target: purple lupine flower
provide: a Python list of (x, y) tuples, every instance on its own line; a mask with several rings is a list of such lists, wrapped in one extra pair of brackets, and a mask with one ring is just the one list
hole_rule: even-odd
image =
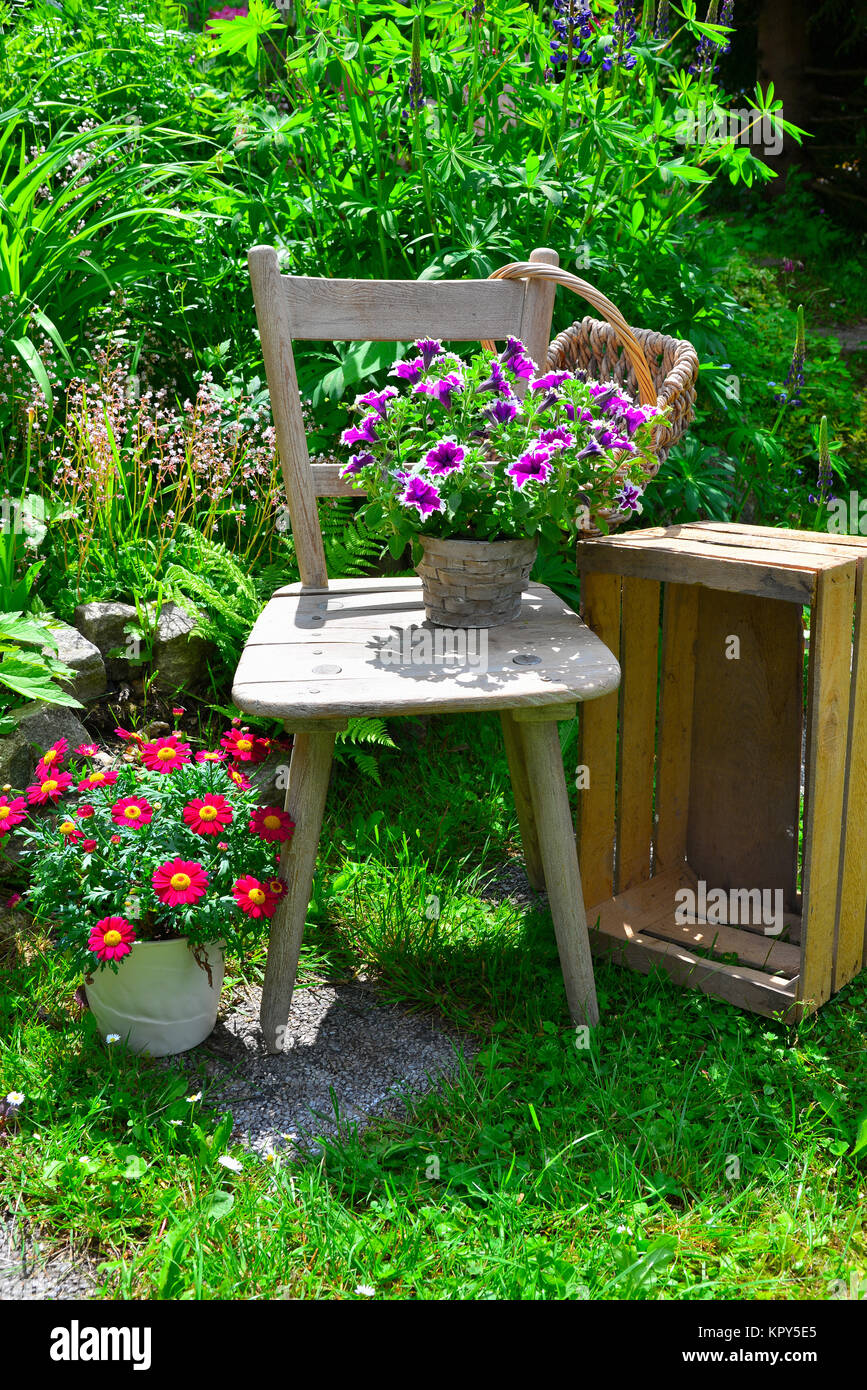
[[(776, 395), (775, 399), (782, 404), (787, 404), (794, 408), (801, 407), (801, 392), (804, 382), (804, 366), (806, 353), (804, 312), (802, 304), (797, 312), (796, 334), (792, 360), (781, 392)], [(791, 388), (791, 396), (788, 389)]]
[(421, 356), (425, 372), (429, 369), (434, 359), (444, 355), (442, 343), (438, 340), (427, 339), (417, 340), (414, 346)]
[(830, 491), (833, 479), (832, 463), (828, 435), (827, 417), (823, 415), (820, 422), (818, 443), (819, 465), (817, 480), (819, 491), (819, 496), (822, 501), (826, 500)]
[(628, 71), (636, 66), (636, 57), (629, 51), (636, 38), (635, 16), (632, 5), (631, 0), (619, 0), (613, 22), (614, 48), (613, 59)]
[(374, 455), (368, 452), (362, 452), (351, 455), (346, 465), (340, 470), (340, 477), (343, 478), (351, 477), (359, 473), (362, 469), (375, 462)]
[(555, 17), (552, 21), (552, 28), (555, 36), (550, 42), (550, 63), (553, 70), (567, 64), (571, 35), (572, 53), (576, 72), (591, 63), (591, 55), (583, 49), (583, 44), (593, 36), (593, 17), (586, 0), (552, 0)]
[(498, 360), (493, 358), (490, 364), (490, 377), (483, 382), (477, 388), (478, 393), (493, 391), (505, 399), (511, 399), (513, 395), (512, 389), (506, 377)]
[(641, 510), (641, 503), (642, 489), (630, 483), (625, 483), (619, 493), (615, 496), (614, 501), (619, 510), (637, 512)]
[(376, 428), (381, 417), (374, 412), (364, 417), (359, 427), (351, 426), (341, 433), (341, 441), (348, 445), (359, 443), (372, 443), (376, 441)]
[(452, 473), (460, 468), (466, 456), (466, 449), (462, 446), (452, 437), (445, 437), (437, 442), (433, 448), (429, 450), (425, 456), (425, 463), (432, 474), (437, 475)]
[(558, 388), (571, 374), (567, 371), (561, 371), (559, 372), (550, 372), (532, 381), (530, 385), (530, 390), (534, 392), (544, 390), (553, 390)]
[(507, 466), (506, 471), (516, 489), (521, 489), (530, 481), (545, 483), (552, 472), (551, 457), (551, 451), (543, 447), (536, 447), (527, 451)]
[(556, 427), (543, 430), (539, 433), (538, 441), (541, 446), (549, 446), (562, 449), (574, 446), (576, 441), (574, 436), (565, 426), (561, 425)]
[(401, 380), (414, 382), (420, 379), (424, 364), (421, 356), (414, 359), (399, 361), (390, 369), (389, 374)]
[[(701, 35), (696, 51), (696, 59), (689, 69), (690, 74), (701, 77), (706, 76), (713, 79), (717, 70), (717, 58), (730, 50), (730, 41), (717, 42), (710, 38)], [(730, 27), (732, 19), (734, 0), (722, 0), (721, 9), (718, 0), (710, 0), (705, 22)]]
[(668, 37), (670, 30), (670, 0), (659, 0), (655, 19), (654, 30), (654, 38), (661, 39)]
[(449, 373), (446, 377), (433, 381), (419, 381), (413, 388), (413, 394), (425, 394), (434, 398), (442, 405), (448, 409), (453, 406), (452, 396), (463, 388), (463, 381), (457, 373)]
[(498, 400), (489, 405), (483, 414), (494, 424), (501, 425), (509, 423), (516, 418), (519, 410), (518, 403), (512, 400)]
[(387, 402), (398, 395), (397, 388), (388, 386), (380, 392), (372, 390), (357, 398), (355, 405), (360, 406), (366, 406), (380, 416), (384, 417), (387, 412)]
[(416, 111), (420, 109), (424, 100), (422, 81), (421, 60), (421, 39), (419, 19), (416, 17), (413, 22), (412, 32), (410, 74), (407, 89), (407, 105), (409, 111)]
[(410, 477), (404, 491), (398, 499), (403, 506), (410, 507), (415, 507), (421, 517), (425, 518), (432, 513), (443, 510), (444, 504), (436, 486), (416, 475)]

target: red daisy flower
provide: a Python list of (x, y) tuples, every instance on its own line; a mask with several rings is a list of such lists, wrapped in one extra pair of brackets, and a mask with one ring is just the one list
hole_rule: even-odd
[(159, 867), (152, 876), (154, 891), (161, 902), (173, 906), (195, 902), (205, 894), (208, 884), (208, 875), (200, 863), (175, 858)]
[(251, 785), (250, 781), (242, 771), (236, 767), (231, 767), (227, 769), (227, 774), (231, 779), (240, 789), (245, 790), (249, 789)]
[(284, 880), (277, 878), (273, 878), (268, 881), (267, 887), (270, 895), (279, 899), (287, 891), (287, 885)]
[(66, 758), (68, 747), (68, 742), (66, 738), (61, 738), (54, 743), (42, 756), (40, 760), (40, 766), (57, 769)]
[(97, 841), (92, 839), (85, 839), (82, 843), (82, 848), (84, 851), (89, 853), (94, 851), (97, 847)]
[(112, 834), (110, 837), (110, 842), (114, 844), (118, 844), (122, 843), (122, 837), (118, 834)]
[(218, 843), (218, 848), (222, 851), (227, 851), (229, 847), (227, 842), (222, 842), (222, 841)]
[(247, 728), (238, 729), (234, 728), (221, 737), (220, 744), (235, 761), (258, 763), (264, 760), (270, 746), (269, 740), (253, 736)]
[(153, 809), (145, 799), (133, 796), (119, 799), (111, 808), (111, 815), (116, 824), (122, 824), (137, 827), (149, 824), (153, 814)]
[(237, 880), (233, 887), (232, 892), (241, 911), (254, 918), (271, 918), (276, 910), (278, 899), (268, 892), (267, 888), (255, 876), (248, 875)]
[(172, 713), (174, 717), (179, 717), (185, 713), (185, 707), (172, 707)]
[(195, 753), (195, 761), (200, 763), (205, 762), (223, 762), (226, 758), (226, 753), (218, 750), (203, 750)]
[(65, 819), (58, 827), (59, 833), (64, 836), (64, 841), (69, 844), (73, 844), (84, 838), (81, 832), (74, 821), (70, 819)]
[(116, 727), (114, 733), (120, 738), (125, 741), (130, 740), (137, 743), (143, 743), (142, 735), (136, 732), (126, 730), (120, 727)]
[(118, 960), (129, 954), (136, 935), (134, 927), (126, 919), (116, 916), (111, 916), (102, 919), (92, 928), (88, 943), (89, 949), (95, 953), (100, 960)]
[(202, 798), (194, 798), (183, 810), (183, 820), (195, 833), (211, 835), (219, 834), (224, 826), (229, 824), (233, 818), (231, 806), (224, 796), (214, 793), (208, 793)]
[(168, 773), (190, 761), (192, 751), (189, 745), (179, 742), (176, 736), (172, 735), (144, 744), (142, 750), (142, 760), (147, 770), (164, 773)]
[(90, 803), (84, 803), (78, 807), (76, 813), (79, 817), (84, 819), (92, 817), (95, 813), (95, 809)]
[(281, 842), (288, 841), (291, 837), (295, 827), (295, 823), (285, 811), (275, 807), (258, 807), (251, 814), (249, 825), (250, 830), (266, 842)]
[(96, 769), (90, 773), (83, 780), (78, 783), (78, 790), (82, 791), (86, 791), (105, 786), (113, 785), (117, 781), (118, 775), (117, 771), (105, 771), (100, 769)]
[(50, 802), (55, 803), (67, 791), (73, 781), (70, 774), (57, 771), (27, 789), (27, 799), (30, 804), (46, 804)]
[(20, 797), (10, 800), (5, 796), (0, 796), (0, 839), (26, 818), (26, 808), (27, 804), (24, 798)]
[(98, 754), (99, 748), (97, 744), (82, 744), (75, 749), (76, 754), (84, 758), (90, 758)]

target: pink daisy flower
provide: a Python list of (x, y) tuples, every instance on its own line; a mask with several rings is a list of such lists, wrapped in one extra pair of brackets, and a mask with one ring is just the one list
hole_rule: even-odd
[(116, 916), (111, 916), (102, 919), (92, 928), (88, 943), (89, 948), (101, 961), (118, 960), (130, 953), (132, 944), (135, 939), (135, 929), (126, 919)]
[(118, 775), (117, 771), (104, 771), (100, 769), (96, 769), (90, 773), (83, 780), (78, 783), (78, 790), (83, 791), (89, 791), (104, 786), (112, 785), (117, 781)]
[(84, 838), (82, 833), (74, 821), (70, 819), (65, 819), (58, 827), (59, 832), (64, 838), (65, 843), (70, 844), (74, 844)]
[(159, 867), (152, 876), (153, 888), (160, 901), (170, 906), (175, 906), (195, 902), (206, 893), (208, 882), (208, 874), (198, 862), (176, 858)]
[(5, 795), (0, 797), (0, 839), (26, 818), (26, 810), (27, 804), (24, 798), (20, 797), (9, 800)]
[(221, 737), (220, 744), (236, 762), (249, 762), (258, 763), (264, 760), (270, 746), (270, 740), (254, 736), (247, 728), (233, 729)]
[(80, 818), (85, 819), (92, 817), (95, 813), (95, 809), (91, 804), (85, 803), (78, 807), (76, 813)]
[(90, 758), (96, 755), (99, 750), (98, 744), (81, 744), (75, 750), (76, 754), (84, 758)]
[(203, 750), (195, 753), (195, 761), (200, 763), (209, 762), (218, 763), (226, 760), (227, 753), (216, 750)]
[(68, 742), (66, 738), (61, 738), (54, 743), (42, 756), (40, 763), (41, 766), (56, 768), (60, 766), (65, 759), (68, 751)]
[(250, 830), (266, 842), (282, 842), (290, 839), (295, 828), (295, 824), (287, 813), (279, 808), (271, 807), (258, 807), (251, 814), (249, 825)]
[(132, 796), (119, 799), (111, 808), (112, 818), (116, 824), (129, 825), (135, 827), (147, 825), (152, 820), (153, 808), (144, 798)]
[(241, 878), (233, 885), (232, 892), (241, 911), (252, 918), (271, 918), (276, 910), (278, 899), (269, 893), (267, 888), (254, 876), (249, 875)]
[(82, 843), (82, 848), (85, 852), (90, 853), (94, 851), (97, 847), (97, 841), (92, 839), (84, 839)]
[(203, 798), (194, 798), (183, 810), (183, 820), (195, 833), (213, 835), (221, 833), (223, 827), (232, 822), (233, 814), (230, 804), (223, 795), (208, 792)]
[(176, 736), (172, 735), (144, 744), (142, 750), (142, 760), (147, 770), (164, 773), (168, 773), (190, 761), (192, 752), (190, 746), (179, 742)]
[(41, 780), (36, 784), (27, 789), (27, 797), (29, 804), (41, 804), (56, 803), (59, 799), (71, 786), (72, 778), (70, 774), (58, 771)]
[(231, 780), (242, 790), (246, 790), (250, 788), (251, 782), (243, 772), (238, 767), (231, 767), (227, 769), (227, 773)]

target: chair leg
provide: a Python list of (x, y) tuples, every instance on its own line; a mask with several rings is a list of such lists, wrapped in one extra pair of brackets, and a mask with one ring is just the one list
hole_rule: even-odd
[(520, 730), (543, 867), (570, 1013), (574, 1023), (593, 1026), (598, 1023), (599, 1015), (572, 819), (570, 812), (557, 725), (552, 719), (544, 722), (521, 723)]
[(282, 1050), (292, 997), (312, 884), (332, 762), (335, 734), (333, 730), (295, 733), (285, 805), (296, 825), (292, 840), (284, 847), (279, 872), (287, 883), (287, 890), (272, 918), (260, 1012), (260, 1023), (266, 1047), (271, 1054)]
[(500, 715), (513, 793), (513, 797), (518, 819), (528, 880), (537, 891), (545, 891), (545, 881), (538, 835), (531, 797), (521, 730), (510, 711), (504, 710)]

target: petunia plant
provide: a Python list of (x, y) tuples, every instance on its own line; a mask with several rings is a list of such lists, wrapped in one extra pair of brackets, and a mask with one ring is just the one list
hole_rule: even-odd
[(24, 795), (0, 796), (0, 843), (13, 832), (24, 840), (24, 858), (32, 877), (25, 895), (37, 919), (51, 925), (57, 943), (86, 974), (104, 966), (116, 971), (137, 941), (187, 937), (194, 951), (206, 942), (223, 942), (232, 949), (259, 935), (273, 915), (286, 886), (279, 876), (279, 854), (295, 825), (281, 807), (262, 805), (244, 770), (265, 757), (270, 742), (234, 726), (214, 749), (195, 752), (178, 734), (149, 741), (134, 733), (118, 730), (128, 743), (125, 754), (111, 767), (95, 745), (82, 745), (71, 754), (64, 739), (45, 752)]
[(573, 535), (587, 529), (591, 519), (604, 528), (606, 519), (640, 511), (645, 478), (652, 461), (653, 432), (666, 413), (654, 407), (638, 405), (624, 388), (614, 382), (598, 383), (566, 370), (539, 373), (519, 340), (510, 337), (498, 355), (480, 351), (467, 361), (432, 339), (417, 340), (414, 353), (391, 369), (398, 384), (367, 392), (354, 402), (359, 419), (342, 433), (342, 442), (354, 449), (341, 474), (367, 490), (366, 524), (392, 533), (391, 551), (397, 555), (415, 534), (486, 540), (543, 534), (554, 540), (564, 531)]

